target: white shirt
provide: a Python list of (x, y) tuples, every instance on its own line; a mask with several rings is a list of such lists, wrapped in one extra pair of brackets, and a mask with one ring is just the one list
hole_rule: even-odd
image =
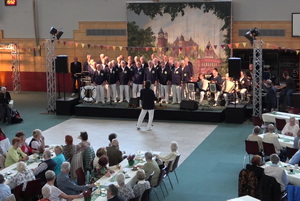
[(265, 133), (263, 138), (263, 142), (270, 143), (272, 143), (274, 145), (276, 153), (279, 154), (281, 149), (281, 147), (277, 136), (273, 133)]
[(48, 185), (51, 189), (51, 194), (49, 198), (51, 201), (61, 201), (61, 198), (59, 197), (63, 192), (61, 190), (54, 186), (52, 186), (47, 183), (46, 182), (45, 186)]
[(263, 149), (262, 142), (262, 138), (259, 136), (254, 134), (250, 134), (247, 139), (249, 141), (257, 141), (259, 146), (260, 151), (264, 150)]
[(284, 127), (281, 133), (284, 134), (288, 132), (294, 133), (293, 134), (293, 136), (296, 137), (297, 135), (297, 133), (299, 129), (299, 125), (297, 124), (296, 124), (293, 126), (290, 125), (290, 123), (287, 123)]

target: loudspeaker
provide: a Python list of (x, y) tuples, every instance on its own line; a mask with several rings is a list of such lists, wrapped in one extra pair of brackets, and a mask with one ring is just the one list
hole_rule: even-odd
[(56, 69), (56, 73), (68, 73), (68, 56), (66, 55), (58, 55), (55, 60)]
[(240, 77), (241, 65), (241, 58), (232, 57), (228, 59), (228, 63), (229, 77), (238, 78)]
[(137, 108), (139, 105), (139, 98), (130, 98), (129, 105), (130, 108)]
[(198, 110), (198, 103), (195, 101), (190, 101), (192, 100), (186, 101), (188, 100), (182, 100), (180, 104), (180, 109), (189, 110)]

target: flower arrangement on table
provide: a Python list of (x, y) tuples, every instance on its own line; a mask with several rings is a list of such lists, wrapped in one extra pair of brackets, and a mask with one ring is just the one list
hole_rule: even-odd
[(90, 201), (92, 196), (92, 193), (90, 189), (86, 189), (88, 190), (84, 190), (83, 193), (84, 201)]
[(134, 161), (135, 155), (133, 154), (134, 155), (129, 155), (127, 158), (129, 166), (133, 166), (134, 165)]

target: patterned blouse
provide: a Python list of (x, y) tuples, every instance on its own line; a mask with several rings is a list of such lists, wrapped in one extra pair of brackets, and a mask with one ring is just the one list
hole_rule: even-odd
[(23, 189), (21, 190), (25, 191), (26, 190), (27, 182), (31, 181), (36, 179), (33, 172), (31, 172), (33, 171), (28, 169), (22, 172), (17, 172), (17, 174), (10, 178), (9, 181), (15, 183), (16, 185), (17, 186), (23, 183), (24, 183), (23, 185)]
[(146, 190), (151, 188), (149, 181), (141, 180), (142, 181), (138, 181), (138, 182), (133, 188), (133, 190), (135, 197), (141, 196), (144, 192)]
[(131, 186), (127, 184), (124, 185), (119, 187), (118, 190), (118, 195), (123, 197), (124, 199), (125, 197), (125, 201), (129, 200), (130, 199), (135, 197), (134, 192), (133, 194), (133, 190)]
[(68, 160), (73, 157), (73, 154), (74, 156), (77, 152), (77, 150), (76, 145), (70, 145), (72, 146), (68, 145), (64, 145), (63, 147), (62, 145), (63, 151), (63, 155), (64, 155), (66, 160)]

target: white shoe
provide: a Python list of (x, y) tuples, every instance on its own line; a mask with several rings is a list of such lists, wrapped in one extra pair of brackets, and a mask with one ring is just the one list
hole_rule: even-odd
[(100, 101), (96, 101), (95, 104), (98, 104), (99, 102)]
[(105, 104), (105, 101), (102, 101), (102, 104)]
[(77, 94), (73, 93), (72, 92), (71, 96), (75, 96)]

